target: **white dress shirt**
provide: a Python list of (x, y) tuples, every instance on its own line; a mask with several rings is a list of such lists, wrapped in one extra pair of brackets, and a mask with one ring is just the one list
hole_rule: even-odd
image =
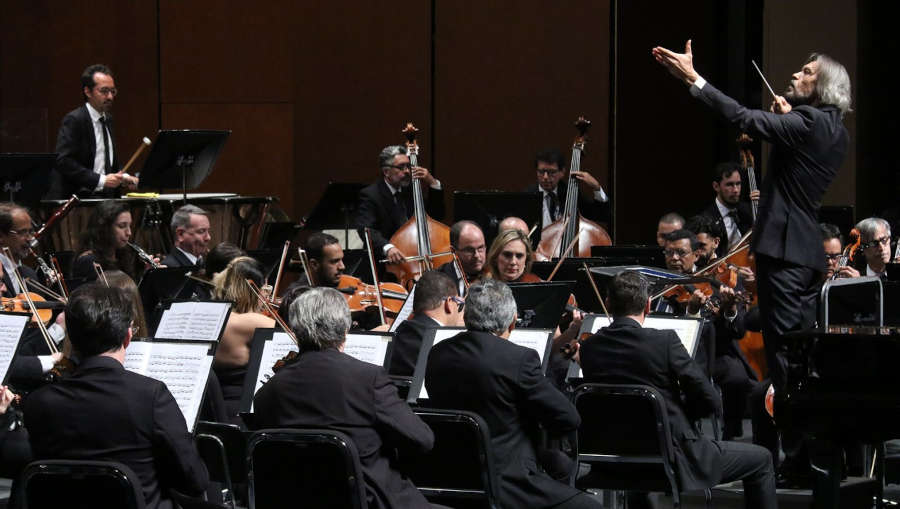
[[(99, 191), (103, 189), (106, 179), (105, 174), (106, 164), (105, 160), (106, 156), (104, 149), (104, 137), (103, 130), (105, 127), (100, 121), (102, 114), (92, 107), (91, 103), (85, 103), (91, 119), (94, 130), (95, 138), (95, 156), (94, 160), (93, 171), (100, 176), (95, 191)], [(106, 128), (108, 143), (110, 165), (115, 159), (111, 133)]]

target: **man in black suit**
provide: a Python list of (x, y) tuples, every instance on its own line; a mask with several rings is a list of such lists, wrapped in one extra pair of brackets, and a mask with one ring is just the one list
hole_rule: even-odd
[(383, 255), (392, 263), (397, 263), (415, 253), (403, 253), (390, 242), (391, 236), (414, 214), (412, 193), (410, 185), (412, 179), (419, 179), (426, 187), (423, 191), (428, 215), (437, 220), (442, 219), (444, 214), (443, 193), (441, 183), (424, 167), (411, 167), (406, 147), (396, 145), (385, 147), (379, 155), (379, 164), (383, 177), (360, 191), (358, 208), (354, 224), (361, 238), (364, 238), (364, 228), (371, 228), (373, 247), (377, 256)]
[(715, 200), (701, 214), (720, 223), (726, 234), (717, 248), (717, 255), (721, 257), (737, 246), (742, 236), (753, 227), (753, 218), (751, 206), (747, 203), (740, 200), (741, 194), (741, 175), (737, 164), (728, 162), (716, 165), (713, 171), (712, 180), (712, 187), (716, 194)]
[(209, 252), (210, 234), (210, 224), (207, 212), (199, 207), (187, 204), (176, 210), (171, 219), (171, 229), (174, 239), (174, 249), (160, 262), (167, 267), (188, 267), (202, 264), (202, 258)]
[[(2, 202), (0, 206), (0, 262), (3, 268), (2, 279), (6, 286), (2, 297), (13, 297), (25, 291), (13, 275), (13, 270), (18, 269), (23, 278), (43, 282), (43, 278), (38, 278), (36, 271), (20, 262), (29, 256), (29, 244), (34, 237), (34, 229), (30, 215), (27, 209), (12, 202)], [(12, 257), (7, 257), (2, 248), (8, 248)]]
[(510, 289), (498, 280), (486, 279), (470, 287), (463, 317), (468, 331), (439, 343), (429, 353), (425, 381), (431, 404), (440, 407), (472, 411), (483, 417), (489, 428), (496, 469), (499, 479), (499, 502), (502, 507), (555, 508), (601, 507), (586, 494), (552, 477), (539, 466), (539, 452), (533, 440), (539, 425), (550, 434), (560, 435), (575, 430), (580, 423), (580, 418), (572, 403), (542, 375), (539, 357), (535, 351), (509, 342), (508, 338), (516, 323), (516, 305)]
[(478, 224), (468, 220), (461, 220), (452, 225), (450, 231), (450, 249), (456, 256), (465, 275), (465, 281), (457, 264), (453, 262), (442, 265), (438, 270), (449, 276), (455, 283), (459, 295), (466, 295), (466, 282), (471, 284), (480, 278), (486, 257), (486, 245), (484, 235)]
[(168, 490), (173, 489), (190, 496), (201, 495), (208, 483), (208, 474), (186, 425), (185, 418), (172, 395), (162, 382), (124, 369), (125, 351), (132, 339), (133, 313), (131, 299), (124, 290), (93, 283), (83, 285), (70, 295), (66, 311), (66, 325), (73, 348), (80, 358), (80, 363), (73, 374), (53, 384), (44, 386), (29, 395), (24, 407), (25, 420), (35, 457), (39, 459), (77, 459), (121, 462), (132, 469), (139, 477), (147, 508), (173, 508)]
[(52, 175), (48, 199), (64, 199), (75, 193), (83, 197), (113, 195), (120, 186), (129, 189), (137, 188), (138, 178), (118, 171), (119, 160), (114, 141), (111, 112), (117, 92), (111, 70), (104, 65), (97, 64), (87, 67), (80, 78), (85, 104), (68, 113), (63, 119), (58, 133), (56, 146), (57, 158), (55, 170)]
[[(565, 160), (560, 151), (555, 149), (546, 149), (539, 152), (535, 158), (537, 177), (537, 190), (542, 193), (542, 227), (546, 227), (563, 216), (567, 196), (568, 184)], [(588, 172), (583, 170), (571, 173), (582, 185), (582, 190), (579, 194), (578, 208), (581, 215), (587, 219), (597, 222), (609, 221), (609, 198), (598, 181)], [(525, 190), (533, 191), (534, 187), (530, 186)]]
[[(652, 50), (654, 57), (676, 77), (690, 86), (691, 93), (729, 122), (750, 134), (772, 143), (771, 164), (763, 184), (759, 211), (751, 245), (756, 257), (759, 301), (768, 366), (778, 397), (785, 395), (787, 364), (786, 346), (781, 339), (786, 332), (810, 327), (815, 323), (816, 299), (823, 269), (824, 252), (818, 230), (818, 209), (825, 193), (847, 154), (849, 135), (842, 122), (843, 116), (850, 111), (851, 100), (849, 75), (841, 64), (826, 55), (813, 53), (793, 77), (784, 96), (776, 96), (769, 112), (745, 108), (712, 86), (694, 70), (689, 40), (682, 55), (657, 46)], [(800, 440), (786, 433), (782, 441), (788, 458), (781, 467), (789, 477), (809, 477), (809, 463), (799, 446)]]
[(391, 457), (396, 449), (402, 454), (424, 453), (432, 449), (434, 437), (431, 429), (414, 414), (406, 403), (400, 399), (395, 388), (383, 368), (357, 360), (342, 352), (351, 323), (350, 312), (345, 300), (336, 289), (318, 287), (307, 291), (294, 300), (290, 308), (290, 325), (299, 341), (300, 355), (297, 361), (282, 369), (259, 390), (254, 399), (255, 418), (253, 424), (259, 428), (295, 427), (300, 428), (330, 428), (347, 434), (357, 447), (365, 481), (368, 507), (373, 509), (430, 507), (428, 503), (411, 482), (392, 466)]
[(643, 328), (644, 318), (649, 311), (649, 282), (637, 272), (625, 271), (614, 277), (609, 286), (607, 306), (614, 321), (583, 342), (579, 350), (579, 359), (586, 381), (603, 383), (648, 385), (659, 391), (665, 400), (675, 455), (676, 474), (680, 490), (693, 490), (709, 488), (723, 482), (743, 479), (747, 508), (777, 508), (774, 471), (771, 454), (762, 447), (737, 442), (715, 441), (698, 434), (694, 421), (717, 410), (720, 401), (708, 378), (692, 360), (674, 331)]
[(449, 276), (439, 271), (433, 270), (424, 273), (416, 284), (413, 305), (413, 314), (396, 328), (391, 357), (390, 374), (401, 376), (412, 376), (415, 368), (424, 334), (430, 329), (445, 326), (463, 326), (462, 311), (465, 300), (458, 296), (456, 286)]

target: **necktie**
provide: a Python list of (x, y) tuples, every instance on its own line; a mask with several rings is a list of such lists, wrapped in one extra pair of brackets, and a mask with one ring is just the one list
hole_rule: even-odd
[(549, 192), (545, 194), (545, 199), (548, 211), (551, 221), (555, 221), (559, 219), (558, 208), (558, 201), (556, 195)]
[(99, 120), (101, 124), (101, 127), (103, 134), (104, 162), (105, 162), (104, 173), (109, 174), (112, 165), (110, 160), (109, 141), (109, 135), (107, 126), (108, 120), (105, 116), (101, 116)]
[(404, 201), (403, 197), (400, 191), (396, 191), (393, 195), (395, 204), (395, 208), (397, 209), (398, 213), (402, 217), (404, 221), (408, 219), (408, 215)]

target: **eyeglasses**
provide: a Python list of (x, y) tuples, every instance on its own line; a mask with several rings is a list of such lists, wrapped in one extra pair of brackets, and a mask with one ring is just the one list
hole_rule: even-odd
[(133, 337), (136, 337), (138, 334), (140, 329), (138, 325), (137, 325), (133, 323), (130, 326), (130, 330), (132, 334)]
[(562, 172), (562, 170), (558, 169), (537, 169), (536, 171), (538, 176), (546, 175), (549, 176), (555, 176)]
[(451, 301), (456, 303), (458, 306), (458, 312), (462, 312), (463, 309), (465, 304), (465, 300), (457, 296), (452, 296), (450, 297), (449, 297)]
[(386, 166), (388, 167), (400, 170), (408, 170), (412, 168), (412, 166), (409, 162), (405, 164), (399, 165), (390, 165)]
[(100, 95), (110, 95), (114, 97), (117, 95), (117, 88), (104, 87), (97, 89), (97, 91)]
[(876, 239), (875, 239), (868, 243), (868, 247), (876, 246), (877, 245), (886, 246), (890, 244), (891, 238), (890, 236), (883, 236), (883, 237)]
[(687, 250), (666, 249), (664, 252), (665, 256), (672, 257), (678, 256), (676, 257), (683, 258), (689, 256), (693, 251)]
[(826, 260), (832, 261), (840, 259), (842, 255), (841, 253), (829, 254), (826, 253), (825, 256)]
[(478, 247), (469, 247), (458, 249), (456, 250), (460, 253), (470, 257), (475, 255), (477, 253), (486, 253), (486, 246), (483, 245)]
[(24, 229), (16, 230), (10, 230), (9, 232), (10, 234), (14, 234), (20, 236), (30, 236), (34, 235), (35, 231), (33, 228), (22, 228)]

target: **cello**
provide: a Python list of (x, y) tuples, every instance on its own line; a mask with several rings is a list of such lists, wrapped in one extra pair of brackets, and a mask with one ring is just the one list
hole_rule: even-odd
[[(453, 260), (450, 249), (449, 226), (430, 218), (426, 213), (424, 197), (419, 179), (412, 178), (410, 184), (412, 188), (414, 209), (412, 217), (394, 233), (389, 242), (406, 255), (405, 262), (388, 265), (386, 270), (394, 275), (402, 286), (407, 289), (426, 271), (434, 269)], [(417, 167), (419, 149), (416, 139), (418, 130), (410, 121), (402, 131), (407, 140), (406, 145), (411, 167)]]
[(560, 257), (570, 243), (575, 242), (575, 246), (572, 257), (590, 257), (591, 245), (610, 246), (612, 242), (606, 230), (598, 224), (583, 217), (578, 213), (579, 181), (572, 173), (580, 171), (581, 159), (584, 149), (586, 133), (592, 123), (581, 116), (576, 121), (575, 126), (578, 132), (573, 145), (570, 168), (567, 185), (566, 199), (562, 217), (549, 225), (542, 230), (541, 240), (536, 251), (538, 257), (548, 260), (555, 257)]

